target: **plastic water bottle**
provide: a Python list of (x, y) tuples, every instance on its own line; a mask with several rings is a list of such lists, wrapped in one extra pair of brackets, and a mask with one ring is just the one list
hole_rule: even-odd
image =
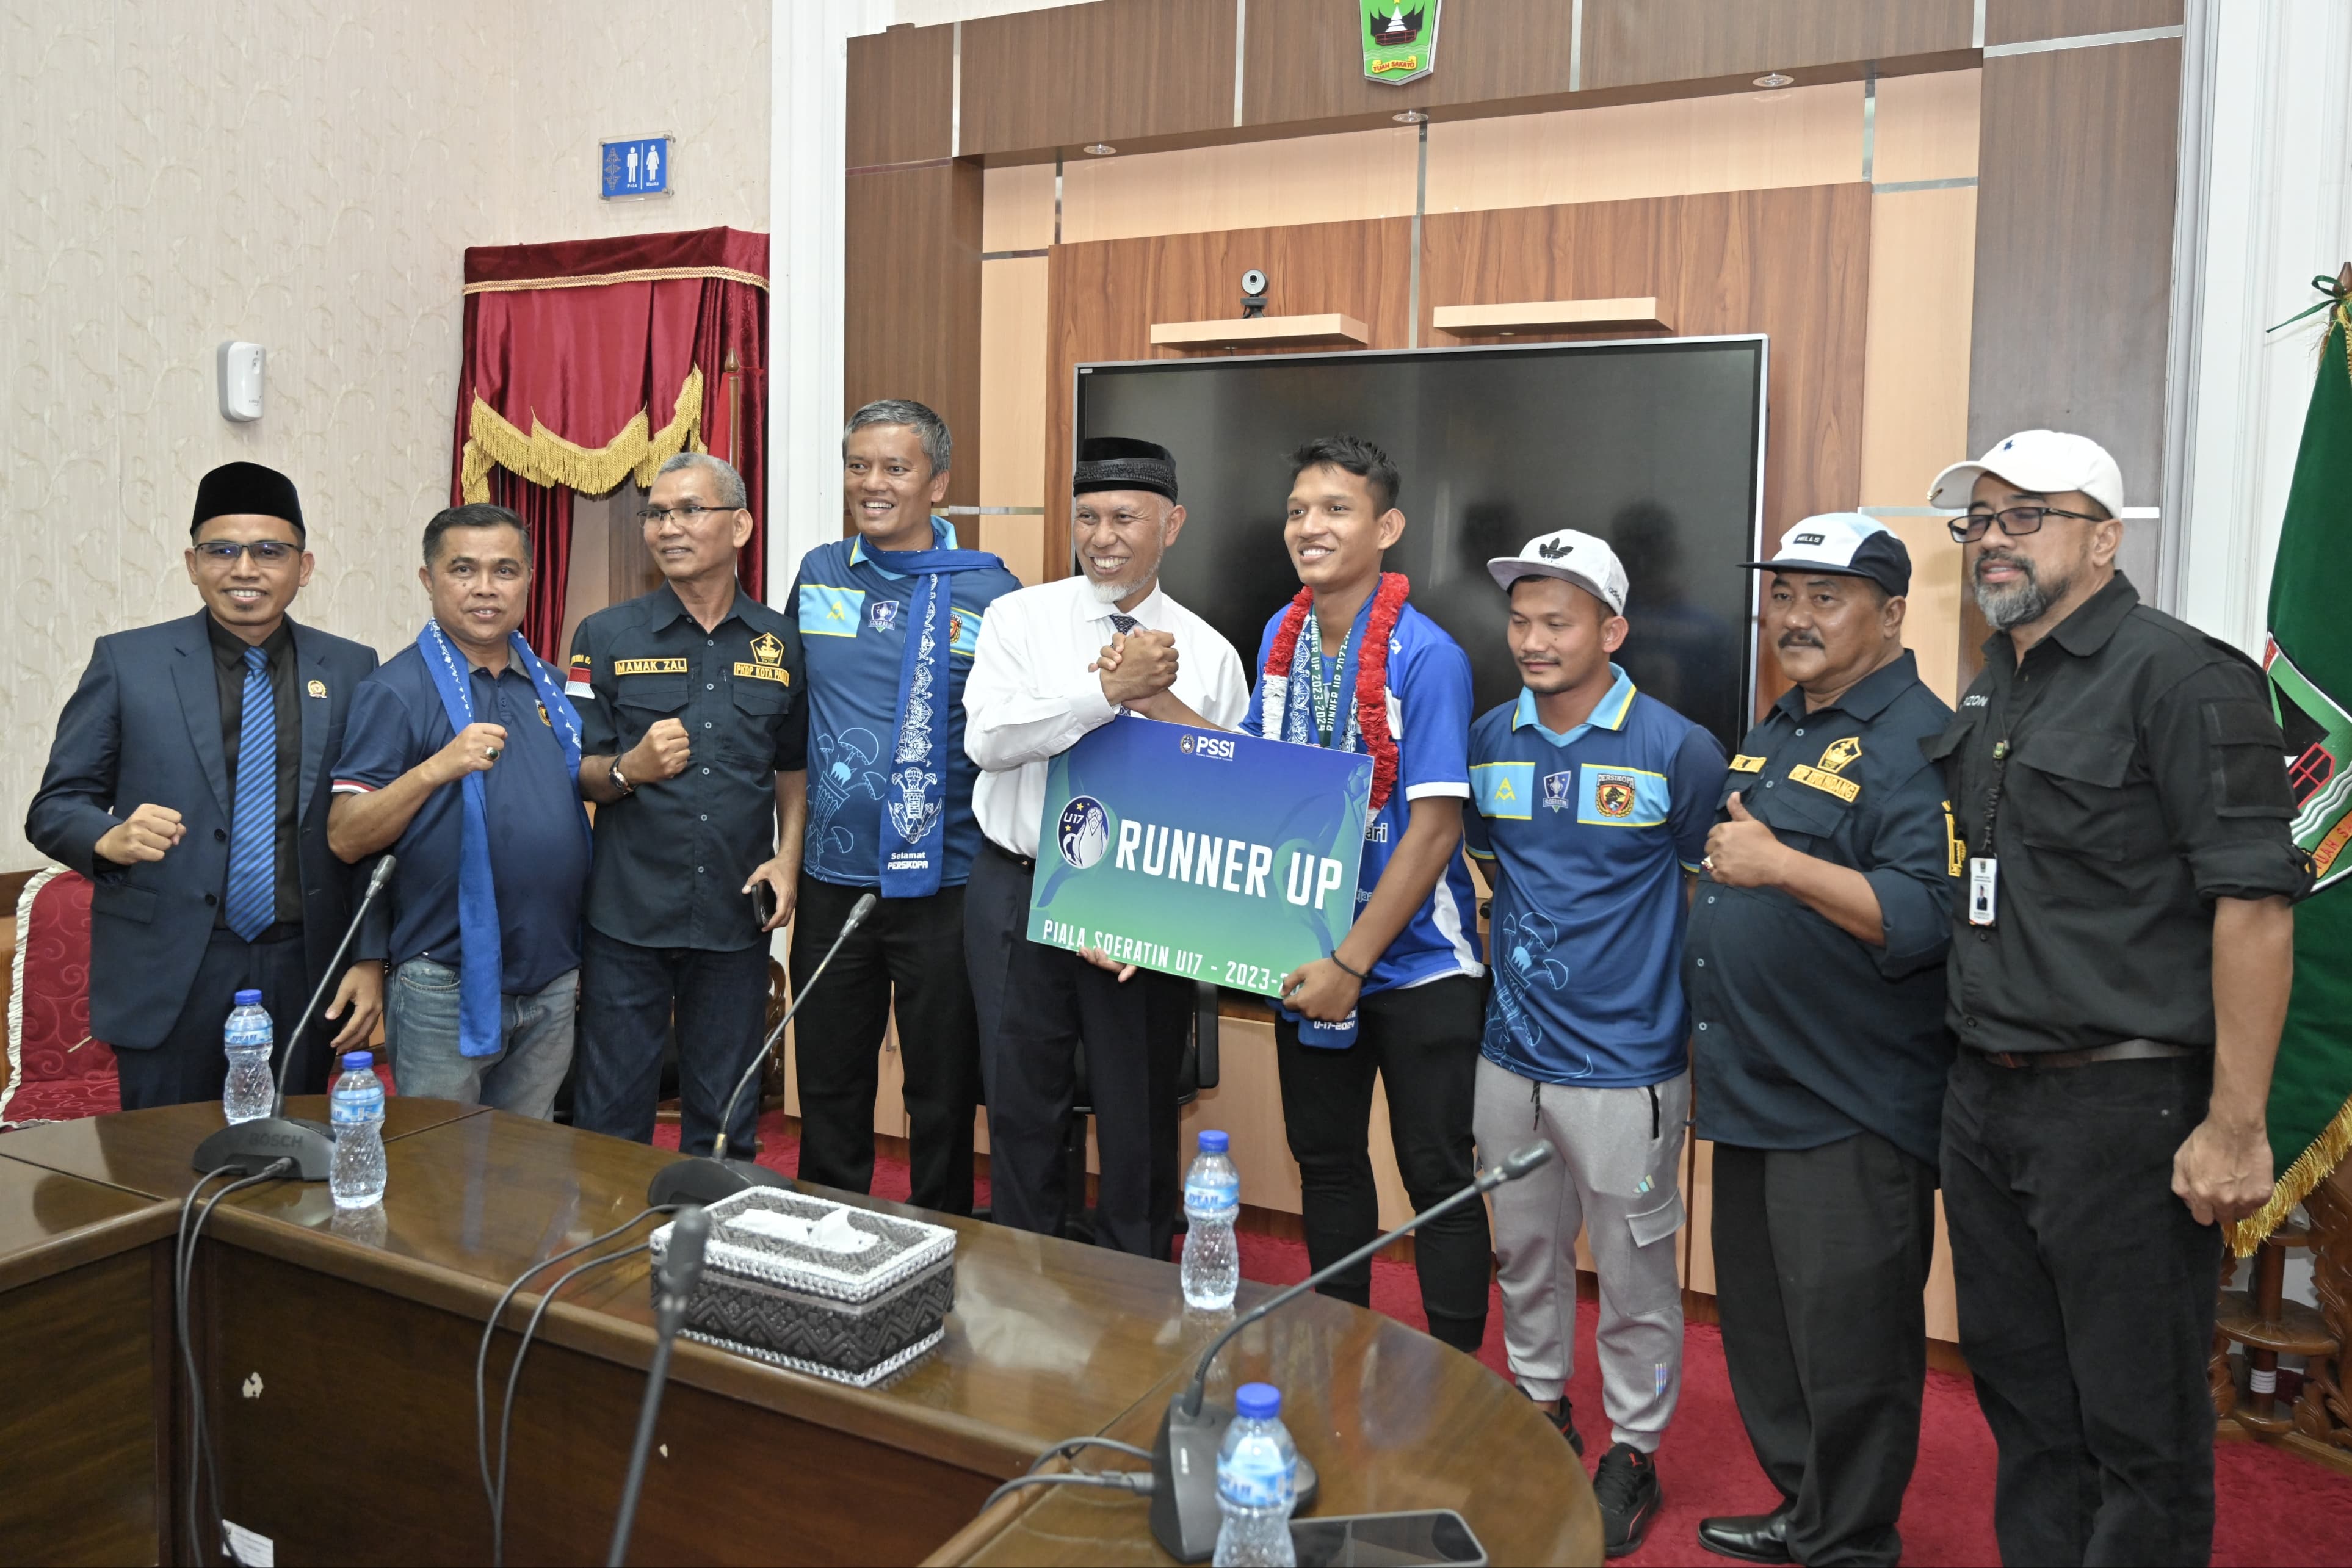
[(1213, 1568), (1293, 1568), (1297, 1561), (1288, 1522), (1295, 1498), (1297, 1451), (1280, 1417), (1281, 1392), (1271, 1385), (1252, 1382), (1236, 1390), (1236, 1417), (1224, 1436), (1218, 1460), (1218, 1492), (1223, 1520), (1213, 1551)]
[(373, 1054), (367, 1051), (353, 1051), (344, 1058), (345, 1071), (333, 1086), (331, 1097), (331, 1115), (335, 1140), (330, 1190), (338, 1209), (359, 1208), (380, 1202), (386, 1188), (387, 1172), (382, 1133), (384, 1097), (382, 1083), (373, 1069)]
[(1187, 1305), (1197, 1310), (1220, 1311), (1232, 1307), (1240, 1277), (1235, 1228), (1239, 1207), (1240, 1182), (1237, 1170), (1228, 1155), (1229, 1140), (1225, 1132), (1211, 1130), (1199, 1133), (1197, 1155), (1186, 1176), (1183, 1197), (1188, 1227), (1181, 1256), (1180, 1280)]
[(231, 1124), (270, 1115), (275, 1101), (271, 1064), (274, 1036), (272, 1018), (261, 1005), (262, 994), (258, 989), (244, 989), (235, 992), (235, 1004), (226, 1021), (224, 1039), (228, 1068), (223, 1097), (224, 1117)]

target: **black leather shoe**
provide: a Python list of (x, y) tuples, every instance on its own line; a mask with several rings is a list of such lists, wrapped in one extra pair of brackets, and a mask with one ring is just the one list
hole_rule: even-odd
[(1698, 1542), (1706, 1551), (1720, 1555), (1754, 1563), (1786, 1563), (1791, 1561), (1786, 1543), (1786, 1527), (1792, 1504), (1786, 1503), (1766, 1515), (1717, 1517), (1703, 1520), (1697, 1529)]

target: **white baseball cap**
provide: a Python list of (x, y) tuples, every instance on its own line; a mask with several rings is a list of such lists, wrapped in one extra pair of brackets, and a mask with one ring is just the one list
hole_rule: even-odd
[(1517, 556), (1491, 558), (1486, 565), (1496, 582), (1507, 593), (1515, 582), (1523, 577), (1540, 576), (1569, 581), (1590, 591), (1617, 615), (1623, 615), (1629, 587), (1627, 576), (1612, 548), (1599, 538), (1575, 529), (1562, 529), (1531, 539)]
[(2086, 436), (2042, 429), (2019, 432), (1998, 444), (1977, 461), (1953, 464), (1938, 474), (1928, 492), (1928, 504), (1937, 507), (1965, 508), (1970, 504), (1972, 486), (1979, 476), (1989, 473), (2022, 489), (2044, 495), (2077, 490), (2099, 503), (2112, 517), (2122, 516), (2124, 486), (2118, 465), (2106, 449)]
[(1847, 512), (1818, 515), (1803, 518), (1782, 534), (1777, 553), (1769, 559), (1741, 562), (1743, 567), (1780, 571), (1804, 571), (1867, 577), (1895, 596), (1907, 596), (1913, 565), (1901, 539), (1878, 520), (1863, 514)]

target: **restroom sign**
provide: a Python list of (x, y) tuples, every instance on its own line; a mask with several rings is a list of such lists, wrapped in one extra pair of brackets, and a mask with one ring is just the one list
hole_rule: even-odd
[(601, 197), (609, 200), (667, 195), (672, 191), (673, 172), (673, 139), (665, 136), (607, 140), (600, 144)]

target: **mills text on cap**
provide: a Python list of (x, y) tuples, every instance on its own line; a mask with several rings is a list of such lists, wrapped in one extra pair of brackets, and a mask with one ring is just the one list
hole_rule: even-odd
[(1569, 581), (1590, 591), (1617, 615), (1623, 615), (1630, 588), (1626, 574), (1611, 545), (1594, 536), (1574, 529), (1561, 529), (1529, 540), (1517, 555), (1488, 559), (1489, 574), (1507, 593), (1521, 577), (1540, 576)]
[(1785, 572), (1808, 572), (1870, 578), (1893, 595), (1907, 596), (1911, 575), (1911, 559), (1904, 542), (1879, 520), (1860, 513), (1833, 513), (1806, 517), (1783, 533), (1778, 551), (1770, 559), (1741, 562), (1742, 567)]
[(1073, 496), (1102, 491), (1139, 490), (1160, 494), (1173, 502), (1178, 497), (1174, 460), (1168, 449), (1150, 442), (1121, 437), (1090, 437), (1081, 443), (1074, 467)]
[(1928, 505), (1962, 510), (1971, 504), (1971, 490), (1979, 476), (1990, 474), (2027, 492), (2046, 496), (2066, 491), (2079, 491), (2099, 504), (2112, 517), (2122, 515), (2124, 487), (2119, 467), (2111, 455), (2096, 442), (2078, 434), (2039, 429), (2020, 432), (1997, 444), (1977, 461), (1952, 464), (1941, 472), (1930, 486)]
[(255, 515), (278, 517), (289, 523), (300, 538), (308, 535), (294, 482), (278, 471), (257, 464), (237, 461), (216, 466), (200, 479), (192, 518), (192, 533), (208, 520), (224, 516)]

